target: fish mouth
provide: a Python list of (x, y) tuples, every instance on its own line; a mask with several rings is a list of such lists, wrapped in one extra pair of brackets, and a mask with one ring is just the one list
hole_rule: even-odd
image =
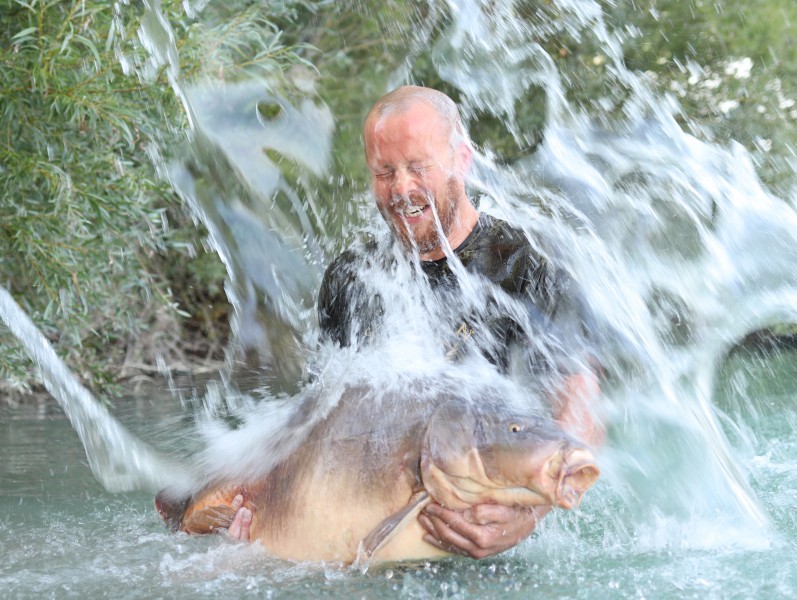
[(600, 475), (600, 471), (591, 452), (586, 449), (562, 446), (552, 453), (546, 461), (542, 462), (533, 460), (521, 467), (523, 474), (518, 477), (505, 478), (495, 473), (484, 473), (486, 477), (482, 482), (484, 486), (484, 495), (501, 504), (527, 506), (554, 506), (565, 509), (577, 508), (584, 494), (596, 482)]
[(585, 449), (573, 449), (566, 454), (559, 468), (558, 479), (555, 495), (555, 505), (565, 509), (578, 507), (585, 492), (596, 482), (600, 475), (600, 468), (596, 465), (592, 453)]

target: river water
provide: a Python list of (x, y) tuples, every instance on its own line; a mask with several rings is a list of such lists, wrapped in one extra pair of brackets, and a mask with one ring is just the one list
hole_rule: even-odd
[[(218, 537), (193, 537), (168, 533), (153, 508), (151, 493), (107, 494), (88, 469), (83, 447), (55, 402), (0, 408), (0, 446), (5, 450), (0, 473), (0, 582), (6, 598), (54, 597), (155, 597), (190, 598), (251, 593), (265, 598), (348, 597), (467, 598), (669, 598), (720, 598), (791, 597), (797, 590), (797, 566), (791, 558), (797, 550), (797, 413), (793, 404), (797, 389), (797, 356), (793, 353), (739, 352), (724, 365), (716, 401), (729, 416), (728, 429), (745, 440), (736, 456), (771, 522), (752, 535), (743, 527), (722, 518), (684, 521), (663, 514), (640, 523), (617, 514), (626, 502), (604, 481), (591, 491), (576, 516), (557, 515), (546, 520), (538, 533), (507, 555), (477, 562), (461, 559), (425, 565), (395, 566), (361, 574), (275, 561), (256, 546), (234, 543)], [(120, 402), (114, 412), (129, 429), (163, 444), (185, 424), (184, 407), (163, 390), (137, 394)], [(663, 496), (670, 491), (651, 480), (646, 485)], [(704, 494), (699, 481), (693, 481), (695, 502)]]
[[(797, 593), (797, 568), (791, 560), (796, 535), (797, 355), (786, 347), (736, 348), (752, 332), (797, 322), (797, 223), (792, 197), (776, 197), (758, 180), (756, 154), (736, 143), (720, 144), (679, 106), (680, 94), (655, 90), (653, 74), (627, 70), (621, 57), (622, 31), (605, 24), (598, 2), (559, 0), (521, 19), (523, 2), (432, 1), (409, 41), (403, 66), (390, 76), (390, 85), (432, 78), (457, 95), (467, 122), (476, 129), (481, 117), (501, 123), (511, 153), (481, 140), (469, 185), (482, 210), (513, 222), (533, 239), (542, 234), (554, 243), (559, 259), (580, 284), (595, 314), (599, 359), (607, 373), (602, 410), (609, 437), (598, 456), (603, 476), (577, 511), (549, 515), (531, 539), (501, 557), (479, 561), (456, 560), (376, 569), (364, 574), (316, 565), (297, 565), (273, 560), (260, 548), (218, 538), (168, 534), (152, 507), (152, 487), (171, 473), (149, 453), (149, 444), (165, 453), (201, 447), (201, 425), (236, 404), (237, 389), (267, 385), (266, 401), (301, 387), (318, 334), (312, 304), (321, 271), (356, 228), (386, 234), (365, 189), (331, 170), (330, 145), (338, 108), (313, 95), (291, 100), (263, 81), (187, 82), (173, 68), (171, 82), (193, 119), (189, 159), (155, 162), (209, 232), (208, 242), (227, 264), (238, 344), (259, 349), (274, 371), (266, 380), (248, 382), (228, 376), (210, 388), (168, 388), (136, 392), (106, 415), (39, 346), (32, 331), (11, 329), (27, 341), (71, 422), (55, 402), (2, 408), (0, 486), (0, 583), (11, 596), (195, 597), (250, 592), (267, 597), (609, 597), (727, 597), (788, 596)], [(586, 40), (596, 48), (591, 64), (606, 69), (600, 87), (579, 102), (579, 77), (556, 62), (546, 39)], [(159, 68), (176, 52), (167, 31), (141, 33)], [(720, 86), (710, 69), (689, 64), (687, 85), (707, 91)], [(370, 282), (411, 307), (415, 299), (387, 280)], [(391, 355), (409, 363), (424, 355), (418, 345), (397, 346)], [(723, 72), (730, 80), (744, 74), (747, 62), (730, 61)], [(320, 180), (339, 183), (332, 202), (324, 201)], [(234, 454), (219, 453), (212, 468), (224, 470)], [(409, 317), (406, 330), (421, 334), (426, 323)], [(544, 117), (530, 123), (527, 108), (533, 105)], [(290, 176), (278, 166), (277, 155), (290, 160)], [(146, 4), (159, 28), (157, 3)]]

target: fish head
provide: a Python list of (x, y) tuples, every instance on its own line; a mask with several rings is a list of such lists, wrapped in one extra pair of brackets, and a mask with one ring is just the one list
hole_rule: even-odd
[(578, 505), (583, 495), (598, 479), (600, 471), (591, 452), (586, 446), (566, 434), (552, 420), (490, 402), (478, 405), (461, 402), (450, 402), (439, 407), (432, 416), (425, 432), (421, 458), (421, 473), (425, 487), (436, 501), (454, 510), (462, 510), (475, 504), (496, 503), (511, 506), (553, 506), (572, 508)]

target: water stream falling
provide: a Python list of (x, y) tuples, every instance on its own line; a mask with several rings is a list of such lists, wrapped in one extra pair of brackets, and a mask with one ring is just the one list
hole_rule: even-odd
[[(582, 288), (596, 316), (601, 341), (599, 359), (606, 371), (603, 412), (610, 439), (601, 451), (602, 483), (589, 494), (579, 515), (553, 516), (540, 534), (547, 547), (529, 554), (548, 571), (532, 587), (554, 597), (569, 578), (556, 569), (575, 570), (584, 556), (593, 582), (577, 581), (588, 598), (590, 589), (633, 596), (634, 586), (646, 586), (628, 569), (618, 579), (600, 580), (627, 548), (639, 562), (646, 553), (664, 551), (685, 570), (674, 576), (661, 561), (650, 576), (677, 580), (683, 591), (723, 593), (720, 574), (686, 577), (703, 567), (689, 563), (695, 551), (730, 549), (728, 558), (769, 556), (797, 533), (788, 515), (797, 488), (792, 477), (766, 487), (780, 468), (794, 468), (795, 422), (792, 397), (775, 401), (786, 429), (774, 443), (763, 432), (771, 396), (742, 395), (744, 408), (717, 400), (728, 355), (747, 334), (797, 320), (797, 214), (787, 200), (773, 197), (760, 182), (749, 153), (739, 145), (722, 146), (705, 141), (682, 125), (688, 119), (673, 98), (654, 94), (647, 76), (624, 68), (621, 51), (622, 35), (606, 28), (598, 1), (557, 0), (530, 14), (515, 0), (430, 0), (426, 18), (418, 23), (403, 67), (393, 75), (392, 85), (421, 81), (429, 72), (457, 93), (464, 119), (472, 125), (484, 114), (499, 120), (519, 151), (507, 161), (485, 142), (478, 150), (469, 185), (482, 210), (520, 226), (532, 240), (543, 233)], [(320, 177), (334, 181), (330, 157), (336, 110), (310, 90), (302, 101), (289, 100), (266, 81), (188, 85), (176, 71), (173, 38), (155, 3), (148, 3), (150, 29), (143, 32), (155, 66), (172, 65), (171, 84), (192, 120), (190, 156), (183, 161), (157, 165), (209, 232), (210, 241), (228, 268), (228, 294), (235, 307), (237, 347), (256, 348), (269, 367), (268, 381), (265, 410), (230, 387), (203, 399), (210, 423), (201, 425), (219, 462), (202, 455), (206, 469), (224, 469), (226, 460), (240, 465), (249, 445), (270, 435), (291, 438), (281, 427), (291, 410), (280, 391), (311, 390), (322, 379), (329, 390), (353, 380), (385, 383), (385, 363), (401, 372), (433, 370), (444, 357), (423, 338), (425, 324), (406, 318), (404, 333), (370, 356), (348, 361), (327, 347), (319, 351), (314, 301), (323, 269), (342, 247), (340, 230), (329, 226), (335, 211), (345, 211), (352, 224), (377, 237), (389, 235), (364, 188), (327, 206), (312, 183)], [(115, 419), (103, 413), (88, 417), (96, 404), (51, 355), (33, 352), (82, 438), (93, 472), (109, 490), (151, 486), (167, 477), (158, 457), (117, 429)], [(606, 62), (606, 93), (579, 105), (568, 94), (577, 83), (560, 71), (543, 43), (553, 35), (593, 39)], [(164, 579), (182, 571), (187, 578), (241, 560), (249, 578), (257, 560), (246, 554), (235, 559), (210, 549), (206, 564), (187, 555), (160, 565)], [(391, 300), (399, 319), (426, 301), (376, 270), (368, 283)], [(398, 592), (419, 597), (466, 583), (445, 568), (430, 581), (407, 574)], [(542, 132), (532, 132), (523, 114), (544, 91)], [(213, 424), (213, 416), (232, 411), (248, 423), (235, 435)], [(797, 578), (794, 567), (770, 589), (795, 593)], [(1, 315), (7, 324), (24, 322), (2, 294)], [(276, 585), (290, 588), (303, 577), (276, 569)], [(483, 302), (478, 286), (464, 287), (467, 302)], [(289, 179), (277, 164), (279, 158), (291, 160), (294, 176)], [(115, 479), (124, 462), (134, 466), (122, 485)], [(327, 574), (310, 585), (337, 585), (337, 575)], [(13, 329), (20, 339), (37, 339), (34, 332)], [(739, 587), (758, 594), (768, 583)], [(75, 418), (67, 407), (77, 402), (84, 408)], [(532, 586), (527, 575), (519, 576), (521, 591)], [(650, 584), (651, 595), (666, 593), (666, 587)], [(493, 577), (474, 568), (472, 580)], [(579, 518), (589, 538), (578, 540)], [(319, 416), (336, 402), (332, 393)], [(793, 499), (772, 501), (777, 492)]]
[(180, 485), (188, 485), (183, 479), (184, 470), (158, 454), (127, 431), (115, 420), (106, 407), (81, 385), (24, 312), (5, 289), (0, 286), (0, 315), (8, 328), (23, 344), (34, 362), (39, 366), (41, 377), (47, 389), (60, 404), (83, 444), (92, 471), (106, 489), (113, 492), (121, 492), (140, 489), (149, 489), (155, 491), (174, 480)]

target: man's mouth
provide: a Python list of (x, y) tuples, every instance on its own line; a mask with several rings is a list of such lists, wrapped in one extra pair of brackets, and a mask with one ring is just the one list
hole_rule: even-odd
[(400, 212), (403, 216), (408, 219), (416, 218), (422, 215), (423, 211), (425, 210), (426, 206), (417, 206), (412, 205), (404, 207)]

